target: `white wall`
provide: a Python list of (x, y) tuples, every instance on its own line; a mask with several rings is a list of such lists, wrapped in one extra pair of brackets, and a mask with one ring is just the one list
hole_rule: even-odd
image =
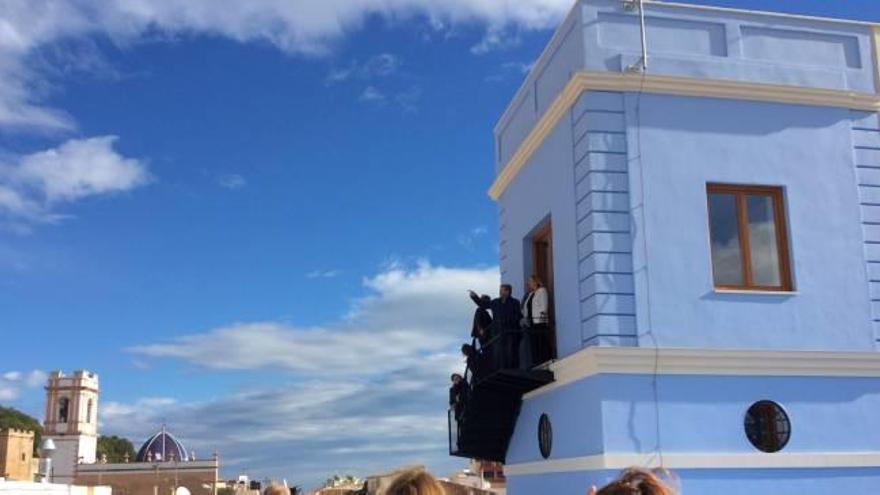
[(107, 486), (91, 487), (87, 487), (59, 484), (20, 482), (14, 482), (0, 481), (0, 494), (4, 494), (17, 495), (21, 494), (34, 495), (112, 495), (112, 488)]

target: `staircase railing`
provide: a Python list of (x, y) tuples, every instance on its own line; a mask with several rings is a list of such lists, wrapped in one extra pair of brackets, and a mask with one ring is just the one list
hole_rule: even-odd
[(465, 373), (465, 389), (457, 395), (459, 401), (448, 409), (449, 451), (451, 455), (503, 461), (519, 410), (522, 394), (553, 381), (552, 373), (546, 370), (533, 369), (529, 348), (529, 331), (509, 330), (498, 333), (468, 359), (469, 365)]

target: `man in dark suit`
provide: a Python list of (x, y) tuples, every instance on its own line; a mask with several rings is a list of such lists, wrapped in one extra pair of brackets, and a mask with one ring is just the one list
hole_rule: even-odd
[(492, 329), (491, 327), (493, 320), (491, 315), (484, 306), (488, 306), (491, 302), (491, 298), (485, 295), (480, 297), (480, 304), (475, 311), (472, 328), (471, 336), (474, 341), (479, 341), (481, 349), (487, 344), (492, 337), (491, 333)]
[(468, 292), (471, 298), (479, 308), (491, 310), (493, 320), (491, 338), (502, 335), (501, 341), (496, 341), (492, 353), (495, 357), (494, 361), (502, 368), (519, 368), (519, 350), (521, 337), (520, 322), (522, 318), (520, 302), (512, 296), (512, 287), (508, 284), (501, 284), (499, 291), (499, 297), (491, 300), (486, 296), (481, 297), (472, 290)]

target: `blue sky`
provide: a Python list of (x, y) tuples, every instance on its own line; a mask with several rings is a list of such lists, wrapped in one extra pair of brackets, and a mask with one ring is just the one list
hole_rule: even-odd
[[(53, 369), (98, 371), (102, 380), (102, 433), (126, 435), (137, 443), (165, 422), (199, 452), (220, 451), (227, 476), (242, 470), (312, 484), (335, 472), (365, 473), (419, 461), (444, 474), (462, 465), (445, 455), (444, 386), (469, 320), (465, 288), (490, 289), (497, 283), (495, 206), (485, 194), (492, 177), (492, 127), (570, 3), (562, 0), (397, 1), (248, 2), (220, 10), (203, 1), (107, 2), (0, 1), (0, 49), (0, 275), (0, 325), (5, 351), (0, 369), (0, 402), (41, 415), (43, 372)], [(880, 21), (880, 6), (873, 0), (721, 0), (703, 3)]]

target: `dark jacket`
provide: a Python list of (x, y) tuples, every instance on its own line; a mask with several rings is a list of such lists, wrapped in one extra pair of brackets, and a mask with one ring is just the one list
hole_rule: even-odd
[(481, 345), (484, 345), (491, 337), (490, 332), (493, 319), (488, 310), (481, 307), (478, 307), (474, 315), (471, 337), (480, 341)]
[(508, 297), (505, 301), (500, 298), (493, 299), (487, 304), (482, 302), (479, 297), (471, 294), (471, 298), (477, 306), (483, 309), (491, 310), (494, 324), (498, 327), (496, 331), (513, 330), (519, 329), (521, 317), (522, 319), (520, 301), (512, 297)]
[(467, 382), (464, 379), (458, 383), (451, 386), (449, 390), (449, 406), (456, 406), (462, 404), (466, 401), (469, 389)]

